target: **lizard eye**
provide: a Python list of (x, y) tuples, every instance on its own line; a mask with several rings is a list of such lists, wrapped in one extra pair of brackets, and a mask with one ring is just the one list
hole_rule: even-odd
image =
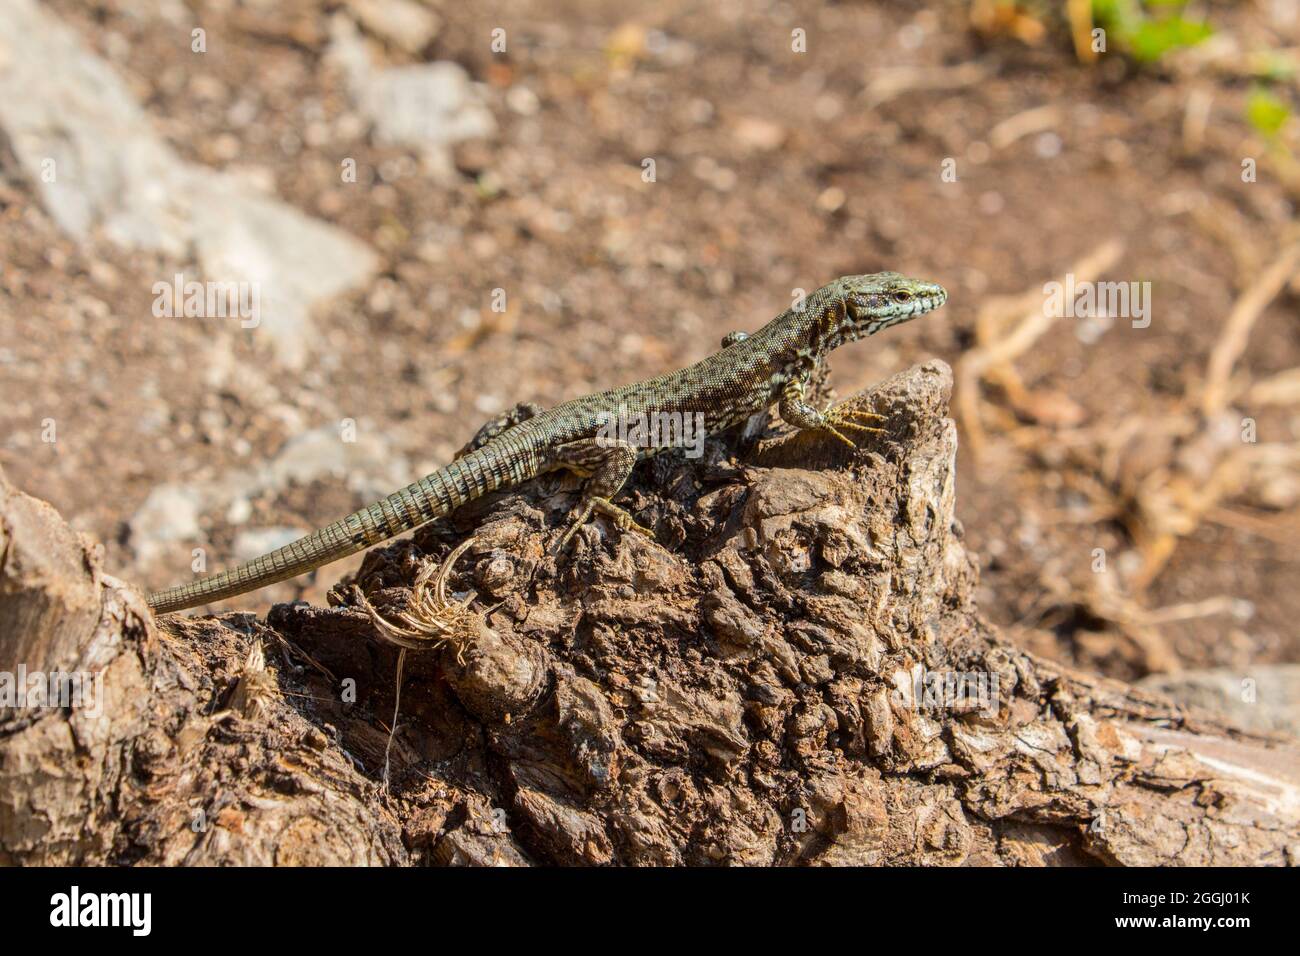
[(905, 291), (899, 291), (892, 294), (893, 301), (900, 304), (910, 302), (912, 298), (912, 293)]

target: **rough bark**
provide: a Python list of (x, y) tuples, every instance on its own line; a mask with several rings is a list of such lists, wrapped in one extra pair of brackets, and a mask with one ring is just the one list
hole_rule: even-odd
[[(576, 482), (553, 476), (461, 509), (450, 521), (370, 554), (352, 584), (335, 588), (328, 608), (278, 604), (264, 623), (247, 614), (153, 623), (137, 591), (104, 573), (92, 544), (73, 535), (47, 505), (0, 485), (0, 666), (103, 671), (104, 715), (96, 720), (74, 709), (5, 712), (0, 732), (0, 862), (579, 864), (1292, 864), (1300, 857), (1300, 750), (1293, 739), (1245, 732), (1190, 713), (1157, 694), (1067, 671), (1010, 646), (980, 619), (971, 598), (978, 571), (954, 514), (956, 431), (946, 414), (952, 375), (937, 361), (903, 373), (852, 400), (887, 415), (887, 434), (871, 436), (856, 455), (806, 433), (750, 442), (738, 435), (712, 437), (699, 461), (664, 455), (643, 467), (627, 494), (634, 513), (656, 531), (656, 542), (593, 523), (565, 555), (549, 550), (576, 500)], [(411, 584), (473, 536), (445, 576), (452, 600)], [(961, 674), (989, 696), (964, 701), (926, 693)], [(389, 745), (399, 653), (403, 653), (398, 729)], [(385, 629), (415, 647), (404, 652), (379, 634)]]

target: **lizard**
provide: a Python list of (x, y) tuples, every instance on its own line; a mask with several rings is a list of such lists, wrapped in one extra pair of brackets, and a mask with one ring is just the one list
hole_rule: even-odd
[(721, 350), (685, 368), (642, 381), (566, 401), (548, 410), (523, 402), (484, 425), (448, 465), (374, 503), (286, 545), (229, 570), (150, 594), (147, 602), (157, 615), (192, 607), (253, 591), (316, 569), (446, 515), (462, 505), (498, 489), (517, 486), (543, 473), (564, 468), (585, 479), (576, 516), (556, 547), (562, 550), (579, 527), (598, 513), (610, 519), (619, 531), (652, 534), (613, 501), (638, 460), (664, 451), (667, 446), (632, 442), (607, 436), (610, 415), (647, 416), (668, 413), (700, 416), (706, 433), (714, 433), (742, 423), (776, 405), (783, 422), (798, 429), (818, 429), (857, 448), (845, 432), (883, 430), (864, 423), (884, 417), (861, 409), (818, 409), (808, 402), (809, 386), (821, 374), (826, 356), (834, 349), (936, 309), (947, 301), (943, 286), (890, 272), (841, 277), (800, 299), (755, 333), (732, 332), (723, 339)]

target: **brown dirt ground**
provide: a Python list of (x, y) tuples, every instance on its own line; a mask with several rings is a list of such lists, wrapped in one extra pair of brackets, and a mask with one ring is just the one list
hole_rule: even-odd
[[(420, 59), (454, 59), (484, 84), (500, 128), (492, 140), (457, 147), (458, 181), (432, 183), (403, 149), (376, 147), (351, 123), (341, 77), (323, 61), (325, 18), (339, 3), (215, 4), (203, 12), (211, 52), (196, 58), (171, 26), (124, 1), (48, 3), (125, 76), (170, 143), (188, 160), (268, 174), (283, 199), (366, 240), (384, 257), (380, 280), (318, 316), (322, 361), (298, 375), (277, 368), (254, 334), (221, 322), (152, 319), (150, 286), (182, 264), (101, 246), (88, 253), (61, 235), (21, 181), (0, 181), (0, 462), (16, 485), (45, 499), (108, 547), (108, 566), (156, 587), (188, 573), (188, 546), (168, 566), (136, 567), (125, 523), (158, 482), (196, 480), (270, 456), (297, 431), (351, 416), (424, 471), (443, 463), (491, 412), (523, 398), (549, 403), (698, 360), (730, 329), (755, 328), (787, 305), (793, 287), (814, 288), (836, 275), (892, 268), (944, 282), (952, 298), (942, 313), (836, 355), (833, 379), (842, 394), (933, 355), (958, 363), (986, 296), (1039, 288), (1109, 236), (1127, 242), (1113, 279), (1151, 279), (1156, 309), (1148, 330), (1120, 321), (1091, 345), (1060, 324), (1016, 364), (1031, 387), (1069, 395), (1090, 424), (1160, 413), (1196, 384), (1241, 282), (1225, 234), (1267, 263), (1294, 213), (1294, 198), (1267, 175), (1247, 186), (1239, 179), (1240, 158), (1258, 147), (1242, 117), (1247, 82), (1078, 66), (1060, 37), (1035, 47), (971, 32), (963, 4), (851, 3), (804, 11), (785, 4), (667, 4), (650, 9), (611, 1), (436, 4), (444, 24)], [(1222, 593), (1254, 604), (1246, 622), (1207, 617), (1160, 628), (1186, 667), (1300, 660), (1294, 538), (1205, 523), (1181, 545), (1144, 600), (1152, 608)], [(1001, 453), (976, 462), (961, 454), (958, 512), (983, 567), (981, 607), (998, 624), (1037, 616), (1043, 567), (1086, 568), (1093, 547), (1123, 548), (1118, 524), (1062, 525), (1051, 518), (1071, 501), (1050, 470)], [(255, 502), (249, 525), (319, 525), (364, 502), (338, 482), (324, 480)], [(1295, 291), (1269, 306), (1240, 364), (1258, 377), (1300, 365)], [(990, 76), (963, 88), (909, 91), (873, 107), (865, 92), (883, 65), (941, 66), (985, 62)], [(1067, 614), (1033, 648), (1125, 678), (1141, 672), (1123, 648), (1088, 638), (1092, 622)], [(1055, 140), (1034, 133), (999, 149), (985, 146), (996, 123), (1049, 103), (1062, 108)], [(1191, 154), (1184, 148), (1184, 112), (1191, 89), (1212, 83), (1211, 135)], [(206, 388), (202, 372), (222, 340), (251, 375), (249, 387)], [(1276, 442), (1300, 438), (1300, 416), (1261, 413), (1260, 431)], [(1256, 29), (1255, 5), (1212, 5), (1211, 17), (1226, 28)], [(222, 565), (233, 535), (219, 513), (204, 515), (215, 564)], [(287, 585), (232, 604), (255, 609), (304, 592)], [(1274, 529), (1295, 528), (1295, 516), (1234, 504)], [(495, 25), (509, 29), (509, 56), (493, 56), (487, 38)], [(230, 126), (230, 107), (245, 99), (256, 109), (246, 126)], [(507, 288), (512, 306), (503, 318), (487, 306), (493, 288)], [(340, 184), (338, 162), (355, 157), (362, 182)], [(1210, 202), (1219, 231), (1182, 210)], [(809, 53), (790, 53), (791, 28), (807, 29)], [(329, 568), (306, 593), (317, 599), (340, 572)], [(44, 418), (60, 423), (56, 445), (38, 439)], [(959, 182), (940, 181), (943, 158), (958, 159)], [(657, 182), (640, 181), (642, 158), (656, 158)], [(536, 112), (511, 89), (535, 93)]]

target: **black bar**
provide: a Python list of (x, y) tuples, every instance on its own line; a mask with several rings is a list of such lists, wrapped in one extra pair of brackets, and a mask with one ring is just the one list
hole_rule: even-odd
[[(7, 944), (32, 936), (113, 939), (116, 943), (210, 941), (217, 945), (305, 945), (314, 941), (334, 946), (350, 940), (373, 944), (414, 934), (428, 946), (477, 939), (497, 945), (513, 933), (534, 941), (542, 929), (550, 941), (638, 938), (719, 938), (733, 948), (737, 940), (777, 929), (813, 944), (823, 934), (855, 933), (866, 944), (901, 933), (921, 944), (964, 944), (1008, 938), (1006, 932), (1054, 931), (1060, 939), (1180, 938), (1188, 933), (1225, 943), (1262, 928), (1278, 932), (1285, 925), (1295, 888), (1295, 874), (1279, 869), (996, 869), (570, 870), (156, 869), (12, 869), (0, 871), (0, 902)], [(136, 936), (129, 915), (143, 928), (143, 895), (136, 910), (121, 910), (120, 926), (52, 926), (52, 919), (70, 920), (73, 886), (87, 919), (104, 894), (148, 894), (149, 934)]]

